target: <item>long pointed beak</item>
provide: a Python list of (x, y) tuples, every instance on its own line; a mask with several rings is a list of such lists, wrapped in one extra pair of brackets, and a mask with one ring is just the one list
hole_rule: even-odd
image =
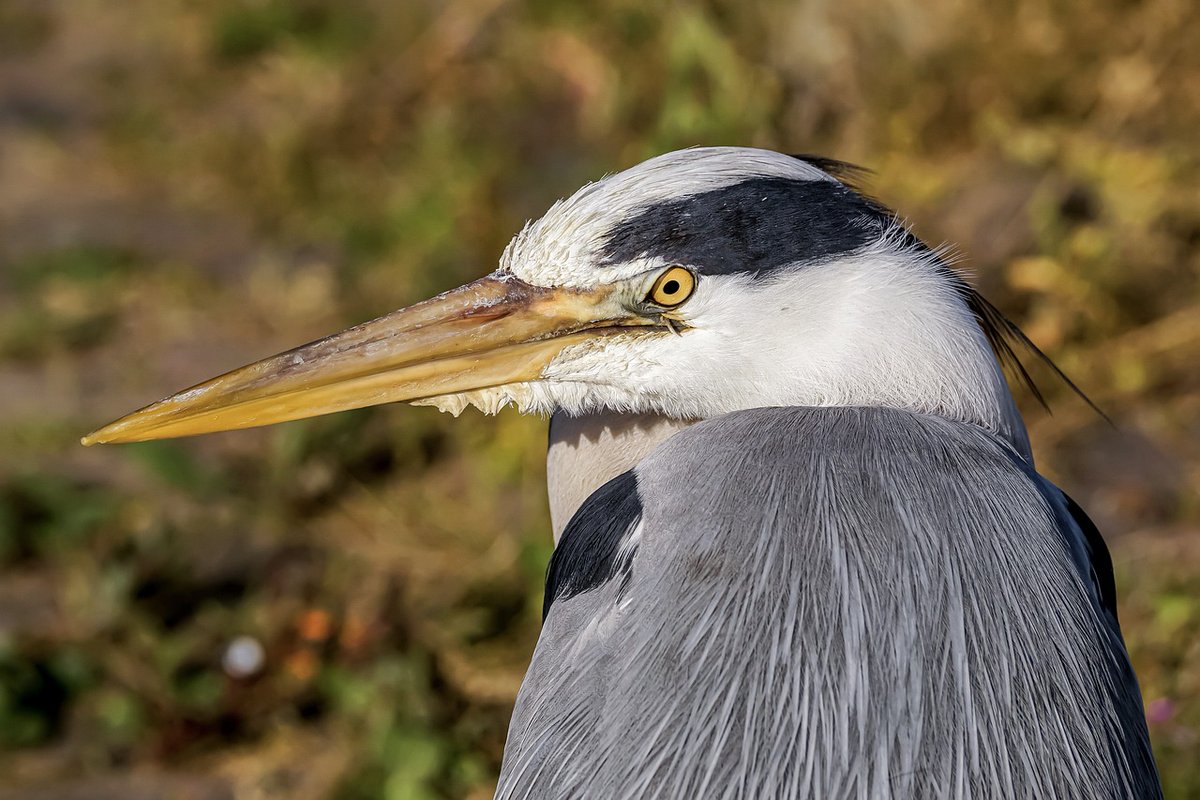
[(538, 379), (551, 360), (567, 346), (595, 337), (630, 331), (634, 327), (657, 326), (658, 321), (636, 315), (619, 302), (617, 286), (589, 290), (536, 287), (509, 276), (488, 276), (413, 306), (221, 375), (132, 413), (81, 438), (83, 444), (142, 441), (253, 427), (396, 401), (412, 401)]

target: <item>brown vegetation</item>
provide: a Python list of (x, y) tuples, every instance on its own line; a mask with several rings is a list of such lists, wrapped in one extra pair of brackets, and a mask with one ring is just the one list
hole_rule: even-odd
[(424, 408), (381, 408), (255, 431), (128, 447), (80, 449), (77, 436), (114, 416), (205, 377), (489, 272), (510, 234), (578, 184), (661, 151), (694, 144), (739, 143), (826, 154), (871, 167), (874, 193), (906, 214), (929, 242), (957, 242), (977, 283), (1110, 414), (1112, 427), (1051, 382), (1053, 416), (1028, 408), (1039, 464), (1092, 514), (1114, 549), (1125, 630), (1149, 706), (1155, 745), (1171, 798), (1200, 794), (1200, 503), (1200, 47), (1200, 12), (1193, 0), (1005, 0), (986, 4), (941, 0), (674, 3), (659, 13), (643, 2), (303, 0), (0, 0), (0, 798), (412, 798), (485, 796), (499, 760), (509, 708), (537, 633), (543, 570), (550, 550), (543, 490), (544, 421), (516, 416), (448, 418)]

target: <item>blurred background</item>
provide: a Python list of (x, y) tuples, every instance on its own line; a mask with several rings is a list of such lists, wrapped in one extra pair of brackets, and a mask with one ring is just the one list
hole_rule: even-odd
[(904, 213), (928, 242), (957, 242), (977, 283), (1111, 415), (1111, 427), (1050, 380), (1051, 416), (1025, 401), (1040, 468), (1088, 509), (1114, 550), (1124, 632), (1140, 676), (1169, 798), (1200, 798), (1200, 151), (1200, 14), (1194, 0), (836, 0), (677, 3), (472, 0), (0, 0), (0, 798), (393, 800), (490, 796), (512, 702), (538, 632), (542, 581), (551, 546), (544, 492), (545, 420), (515, 415), (447, 417), (427, 408), (387, 407), (247, 432), (133, 446), (80, 448), (78, 435), (144, 403), (224, 370), (412, 302), (490, 271), (513, 232), (584, 182), (669, 149), (698, 144), (744, 144), (829, 155), (873, 168), (872, 192)]

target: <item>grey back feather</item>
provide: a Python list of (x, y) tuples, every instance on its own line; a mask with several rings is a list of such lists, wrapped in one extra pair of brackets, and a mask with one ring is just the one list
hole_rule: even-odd
[(978, 428), (936, 417), (878, 408), (773, 408), (739, 412), (695, 425), (659, 447), (634, 470), (641, 516), (622, 539), (624, 574), (553, 602), (513, 715), (497, 798), (1015, 798), (1160, 798), (1138, 690), (1115, 619), (1102, 605), (1079, 527), (1072, 522), (1060, 493), (999, 440)]

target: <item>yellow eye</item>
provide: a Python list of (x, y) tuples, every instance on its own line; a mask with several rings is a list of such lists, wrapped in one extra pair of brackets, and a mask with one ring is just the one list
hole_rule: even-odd
[(675, 307), (687, 300), (693, 292), (696, 284), (696, 278), (688, 269), (678, 266), (673, 266), (664, 271), (656, 280), (647, 297), (647, 301), (663, 307)]

